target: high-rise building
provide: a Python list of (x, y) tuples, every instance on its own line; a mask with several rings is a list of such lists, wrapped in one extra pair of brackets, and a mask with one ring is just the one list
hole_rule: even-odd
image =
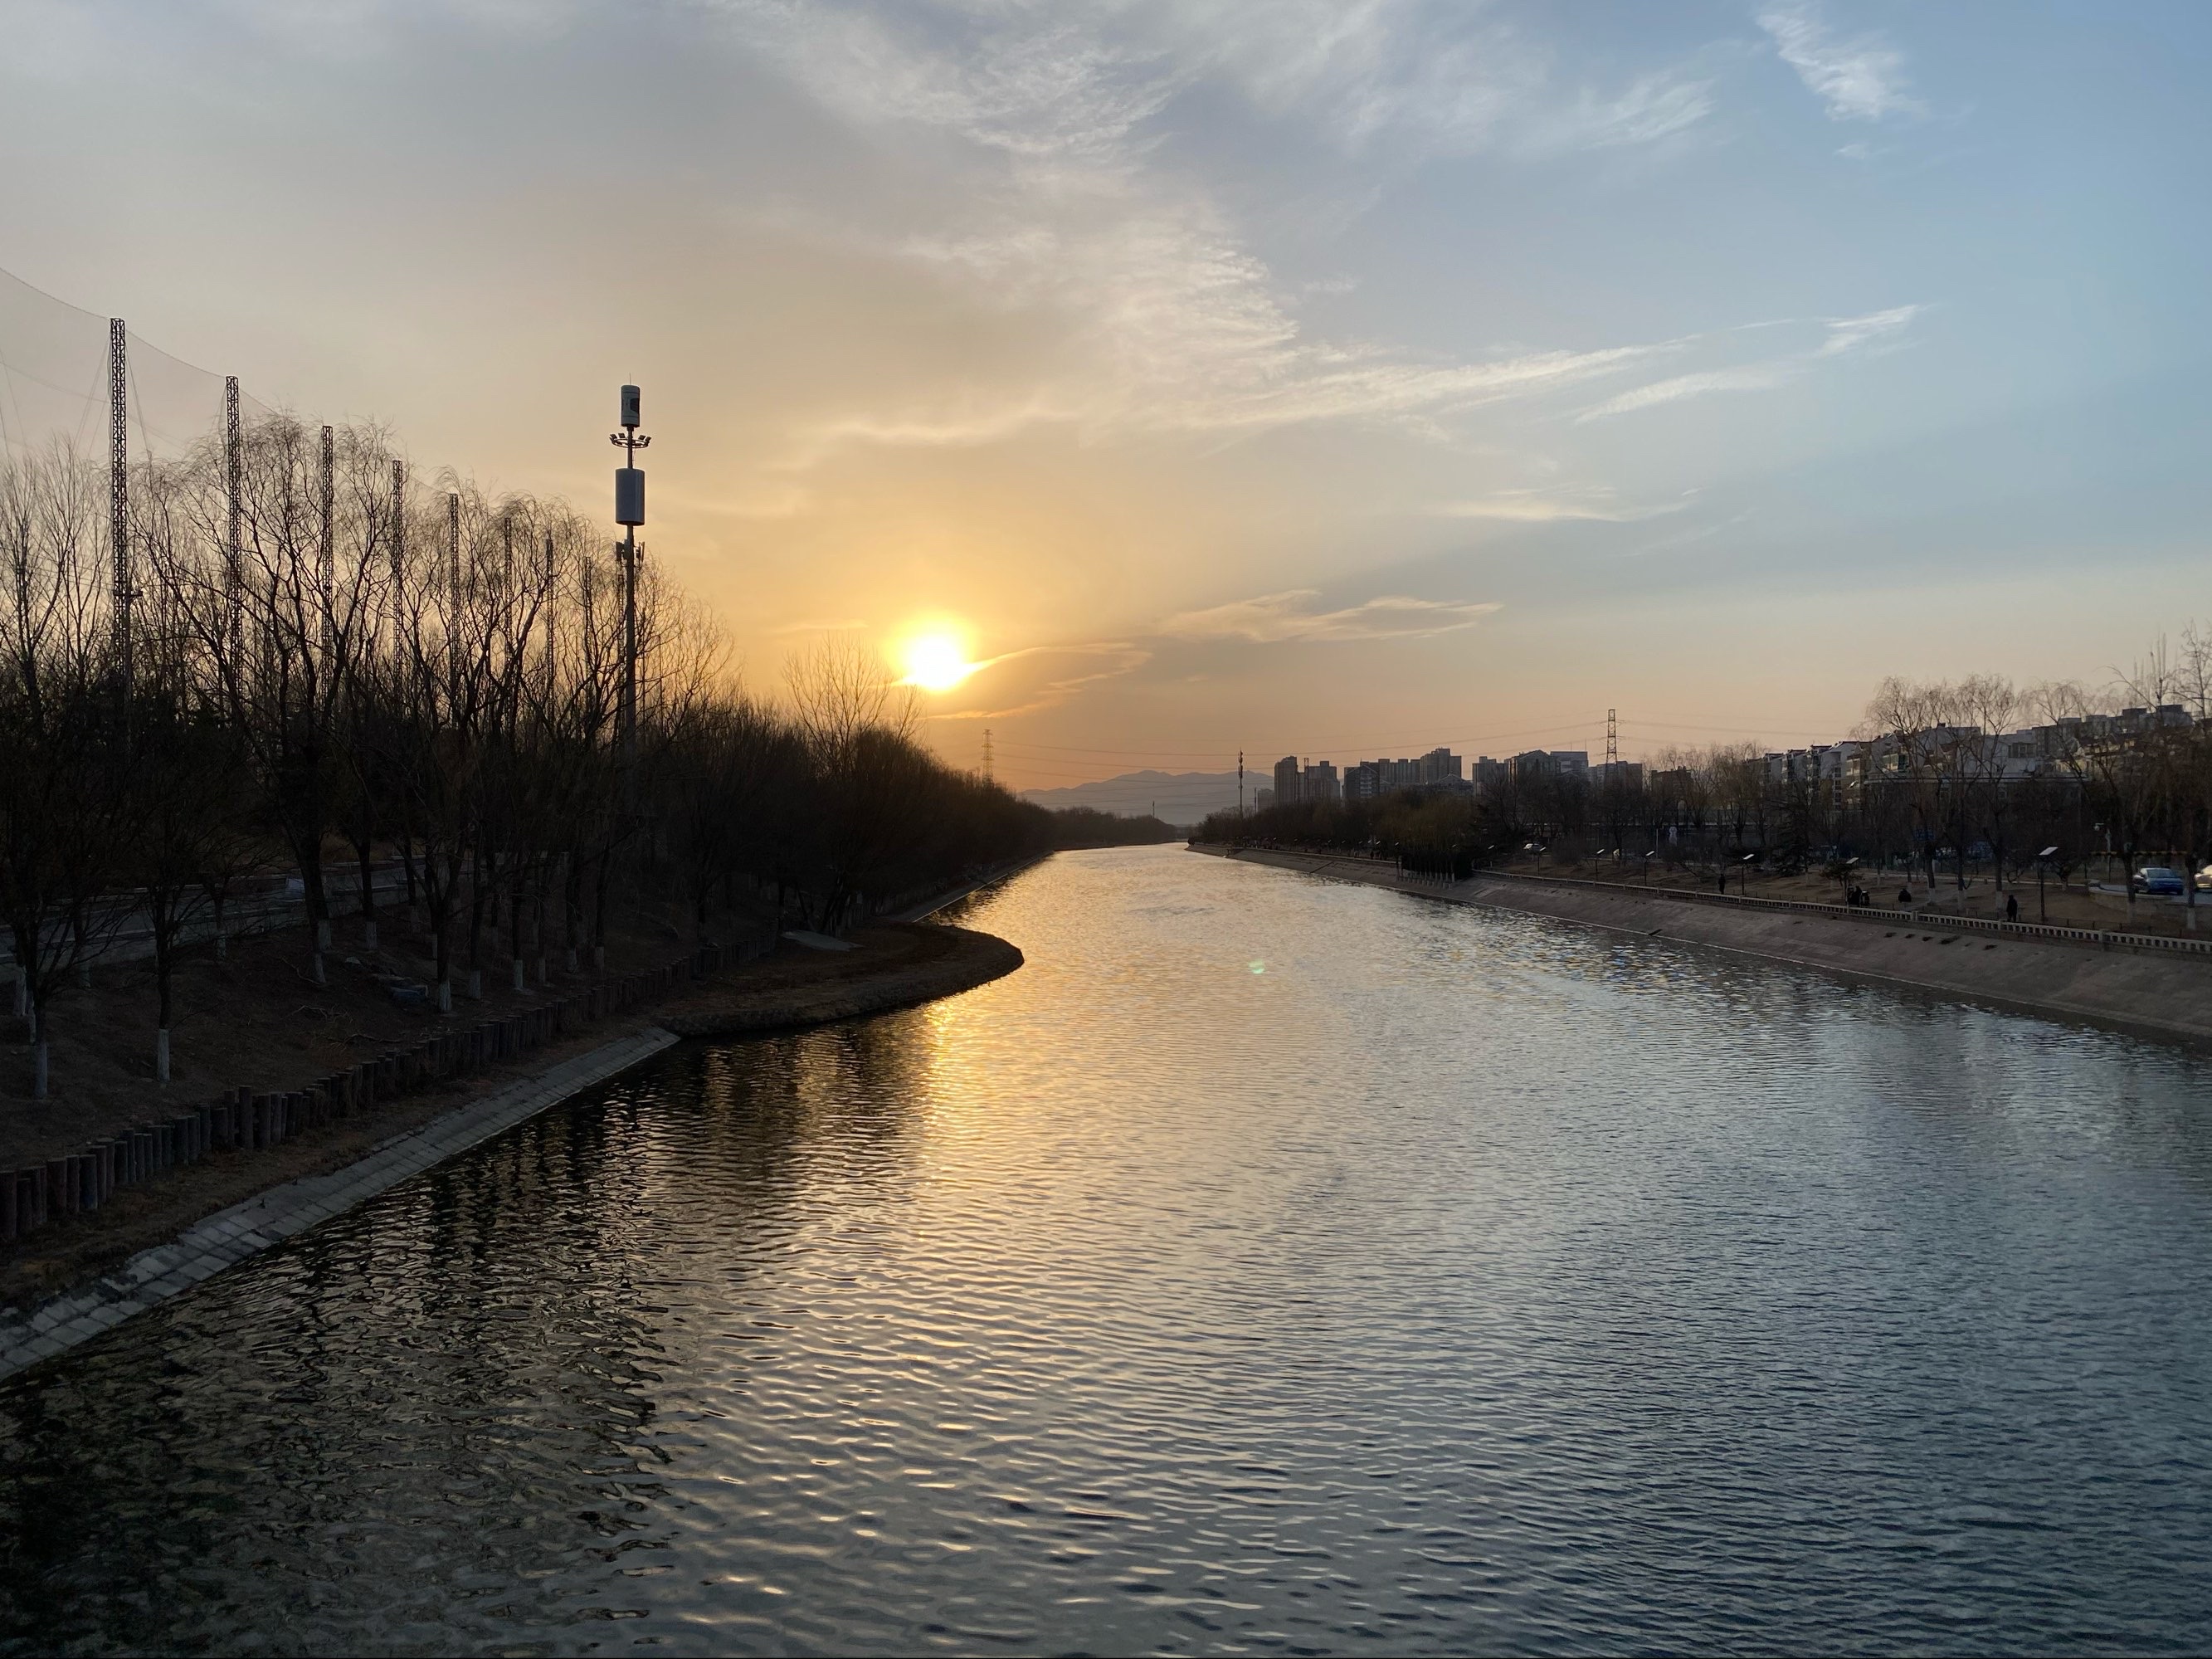
[(1309, 802), (1328, 803), (1339, 801), (1342, 797), (1337, 770), (1333, 763), (1324, 761), (1316, 761), (1309, 763), (1304, 769), (1300, 780), (1302, 799)]
[(1463, 780), (1463, 760), (1447, 748), (1440, 746), (1422, 756), (1418, 763), (1419, 783), (1426, 787), (1458, 783)]
[(1343, 775), (1343, 797), (1347, 803), (1376, 799), (1383, 793), (1380, 772), (1381, 763), (1370, 761), (1357, 763), (1347, 768)]
[(1588, 751), (1549, 751), (1555, 772), (1564, 780), (1570, 779), (1587, 782), (1589, 769)]
[(1273, 767), (1273, 799), (1275, 804), (1286, 805), (1298, 803), (1302, 798), (1300, 768), (1296, 756), (1287, 756), (1278, 761)]

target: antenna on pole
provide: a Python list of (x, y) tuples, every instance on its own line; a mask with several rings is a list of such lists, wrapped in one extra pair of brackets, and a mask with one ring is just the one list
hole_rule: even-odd
[(1245, 765), (1245, 753), (1240, 750), (1237, 759), (1238, 796), (1237, 812), (1240, 822), (1244, 816)]
[(993, 732), (991, 728), (986, 727), (983, 732), (982, 750), (982, 767), (983, 777), (987, 782), (994, 781)]
[(132, 676), (131, 613), (133, 594), (129, 542), (127, 411), (127, 331), (124, 319), (112, 318), (109, 328), (110, 454), (110, 529), (112, 574), (112, 615), (117, 658), (125, 696), (129, 693)]
[(611, 443), (625, 451), (625, 464), (616, 471), (616, 521), (624, 527), (624, 537), (615, 550), (623, 568), (624, 592), (623, 661), (617, 732), (627, 794), (634, 798), (636, 730), (636, 592), (640, 553), (635, 531), (645, 522), (644, 472), (635, 465), (636, 453), (648, 446), (651, 439), (640, 434), (641, 392), (636, 385), (623, 385), (620, 393), (620, 432), (610, 435)]

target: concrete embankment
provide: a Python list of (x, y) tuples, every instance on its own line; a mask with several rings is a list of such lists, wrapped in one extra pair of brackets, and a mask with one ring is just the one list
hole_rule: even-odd
[[(852, 952), (817, 954), (789, 946), (729, 981), (708, 983), (654, 1009), (655, 1024), (514, 1081), (480, 1100), (410, 1126), (350, 1160), (267, 1185), (118, 1262), (97, 1277), (64, 1281), (69, 1287), (0, 1312), (0, 1377), (53, 1356), (246, 1259), (641, 1062), (685, 1036), (748, 1036), (872, 1015), (954, 994), (1002, 976), (1022, 965), (1021, 951), (1006, 941), (971, 930), (917, 922), (863, 929)], [(75, 1240), (89, 1257), (99, 1254), (100, 1237)], [(72, 1217), (81, 1232), (109, 1218)], [(460, 1059), (440, 1048), (439, 1064), (452, 1071)], [(300, 1108), (302, 1126), (312, 1131), (325, 1125)], [(242, 1166), (231, 1185), (255, 1185)], [(234, 1160), (238, 1151), (226, 1146), (214, 1156)]]
[(1490, 873), (1449, 884), (1401, 876), (1394, 866), (1360, 859), (1248, 849), (1230, 856), (1249, 862), (1385, 887), (1433, 900), (1511, 910), (1620, 933), (1753, 956), (1961, 1000), (2212, 1048), (2212, 958), (2053, 940), (1947, 923), (1946, 918), (1881, 910), (1840, 916), (1701, 901), (1692, 896)]
[(1019, 949), (992, 935), (952, 927), (906, 924), (896, 929), (915, 941), (905, 959), (869, 964), (864, 972), (787, 987), (714, 988), (696, 994), (662, 1013), (659, 1024), (679, 1036), (695, 1037), (743, 1036), (870, 1016), (952, 995), (1000, 977), (1024, 965)]

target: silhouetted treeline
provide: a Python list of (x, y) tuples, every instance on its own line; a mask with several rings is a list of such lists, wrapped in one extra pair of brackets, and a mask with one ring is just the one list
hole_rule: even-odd
[(106, 471), (61, 449), (0, 461), (0, 920), (13, 945), (33, 1040), (34, 1092), (46, 1092), (49, 1026), (82, 967), (125, 925), (150, 931), (163, 1033), (177, 951), (190, 928), (216, 930), (248, 876), (274, 865), (296, 872), (304, 899), (307, 977), (320, 984), (333, 915), (359, 909), (365, 946), (376, 943), (377, 867), (399, 864), (408, 909), (428, 933), (439, 1006), (450, 1009), (454, 976), (563, 952), (569, 968), (604, 950), (612, 898), (678, 893), (702, 926), (719, 895), (833, 929), (894, 902), (1052, 844), (1049, 815), (933, 758), (914, 740), (912, 713), (870, 655), (832, 642), (799, 666), (782, 708), (733, 690), (712, 628), (647, 564), (637, 581), (635, 735), (624, 741), (624, 583), (607, 533), (562, 503), (515, 494), (491, 499), (450, 472), (420, 482), (374, 428), (314, 428), (277, 416), (175, 461), (134, 466), (119, 582)]
[(1052, 811), (1054, 847), (1066, 849), (1164, 843), (1182, 839), (1184, 832), (1152, 815), (1126, 817), (1081, 806)]

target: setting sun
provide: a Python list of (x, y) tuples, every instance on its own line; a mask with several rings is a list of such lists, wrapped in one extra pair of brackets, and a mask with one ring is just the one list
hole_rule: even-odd
[(929, 691), (940, 692), (954, 689), (979, 666), (968, 660), (962, 641), (950, 634), (934, 633), (915, 636), (904, 647), (905, 682)]

